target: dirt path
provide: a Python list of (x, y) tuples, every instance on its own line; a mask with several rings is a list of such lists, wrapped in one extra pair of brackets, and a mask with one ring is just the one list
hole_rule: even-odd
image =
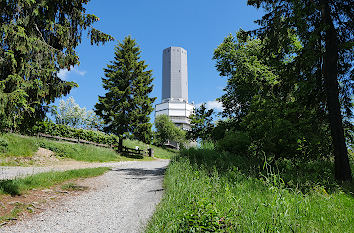
[(90, 191), (77, 196), (72, 197), (53, 208), (36, 215), (31, 219), (19, 222), (15, 225), (0, 228), (1, 232), (70, 232), (121, 232), (142, 232), (145, 225), (153, 213), (156, 205), (160, 200), (163, 192), (162, 185), (164, 171), (168, 164), (168, 160), (157, 160), (150, 162), (137, 162), (123, 163), (116, 166), (110, 171), (99, 177), (87, 179), (85, 184), (91, 187)]

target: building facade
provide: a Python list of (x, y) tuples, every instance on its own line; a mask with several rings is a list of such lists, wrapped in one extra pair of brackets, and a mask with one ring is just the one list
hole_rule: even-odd
[(172, 121), (178, 126), (185, 130), (190, 130), (190, 122), (189, 117), (194, 111), (194, 105), (189, 103), (188, 102), (188, 76), (187, 55), (187, 51), (180, 47), (170, 47), (163, 50), (163, 54), (162, 89), (162, 103), (156, 105), (155, 112), (155, 116), (164, 114), (169, 116)]

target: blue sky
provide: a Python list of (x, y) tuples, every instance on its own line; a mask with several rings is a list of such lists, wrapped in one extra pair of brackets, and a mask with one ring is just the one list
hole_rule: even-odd
[(154, 82), (154, 90), (151, 95), (158, 97), (155, 104), (161, 102), (162, 70), (162, 50), (170, 46), (179, 46), (185, 48), (188, 52), (189, 94), (189, 100), (199, 104), (205, 101), (210, 106), (217, 106), (213, 101), (222, 95), (227, 79), (219, 76), (215, 68), (215, 63), (212, 59), (214, 49), (219, 45), (228, 34), (234, 33), (240, 29), (249, 30), (259, 27), (253, 22), (262, 16), (263, 12), (247, 5), (247, 0), (155, 0), (147, 1), (143, 0), (127, 1), (92, 0), (87, 6), (87, 12), (97, 15), (101, 20), (93, 25), (98, 29), (113, 36), (117, 40), (101, 46), (91, 46), (86, 35), (78, 49), (81, 64), (70, 71), (64, 70), (60, 72), (60, 76), (66, 80), (78, 82), (79, 87), (72, 90), (67, 97), (72, 96), (81, 107), (92, 109), (98, 99), (98, 95), (104, 95), (105, 91), (102, 87), (101, 80), (103, 76), (103, 69), (114, 57), (114, 48), (118, 42), (123, 40), (125, 36), (130, 35), (136, 40), (142, 51), (141, 57), (153, 72)]

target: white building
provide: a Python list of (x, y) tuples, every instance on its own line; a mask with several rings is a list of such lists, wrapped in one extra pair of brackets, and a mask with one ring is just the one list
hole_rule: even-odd
[(155, 112), (155, 116), (164, 114), (169, 116), (172, 121), (178, 126), (185, 130), (190, 130), (190, 122), (189, 117), (194, 111), (194, 105), (189, 103), (188, 102), (188, 78), (187, 55), (187, 51), (180, 47), (170, 47), (163, 50), (163, 62), (162, 93), (162, 103), (156, 105)]

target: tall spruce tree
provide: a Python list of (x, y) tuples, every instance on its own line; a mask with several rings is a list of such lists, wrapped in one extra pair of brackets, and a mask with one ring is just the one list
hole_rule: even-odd
[[(308, 90), (309, 102), (312, 103), (316, 101), (319, 106), (324, 106), (328, 116), (328, 121), (330, 126), (335, 162), (335, 175), (338, 180), (351, 180), (352, 178), (343, 126), (343, 113), (349, 120), (352, 116), (353, 75), (354, 71), (353, 67), (354, 47), (353, 39), (354, 33), (354, 6), (351, 0), (332, 1), (326, 0), (248, 0), (248, 4), (258, 7), (262, 7), (266, 10), (266, 14), (258, 22), (262, 27), (255, 32), (262, 38), (266, 38), (268, 43), (265, 47), (265, 51), (269, 54), (276, 52), (287, 52), (287, 45), (290, 44), (288, 35), (290, 31), (295, 32), (303, 47), (294, 60), (291, 72), (297, 75), (301, 75), (303, 79), (315, 83), (314, 88)], [(351, 125), (349, 121), (345, 122), (345, 125)], [(282, 48), (285, 50), (278, 50)]]
[[(106, 125), (104, 131), (118, 135), (121, 139), (130, 136), (147, 143), (151, 142), (152, 136), (150, 118), (149, 116), (153, 109), (152, 105), (156, 98), (148, 97), (153, 89), (152, 80), (152, 70), (146, 70), (148, 66), (140, 58), (141, 51), (135, 40), (128, 36), (124, 40), (115, 47), (115, 56), (113, 61), (104, 69), (105, 77), (102, 78), (103, 86), (107, 92), (104, 96), (99, 96), (99, 102), (95, 105), (95, 109), (96, 114), (102, 117)], [(120, 140), (120, 148), (122, 145), (122, 140)]]
[(72, 88), (77, 86), (77, 83), (61, 80), (58, 76), (59, 69), (69, 69), (73, 66), (79, 64), (79, 58), (75, 48), (80, 44), (83, 31), (87, 32), (92, 44), (113, 40), (113, 37), (103, 33), (92, 27), (93, 23), (99, 20), (97, 16), (86, 13), (85, 5), (89, 0), (54, 1), (44, 0), (7, 0), (0, 2), (0, 128), (15, 129), (18, 125), (24, 128), (29, 127), (37, 121), (43, 119), (48, 109), (47, 105), (54, 102), (56, 98), (69, 93)]

